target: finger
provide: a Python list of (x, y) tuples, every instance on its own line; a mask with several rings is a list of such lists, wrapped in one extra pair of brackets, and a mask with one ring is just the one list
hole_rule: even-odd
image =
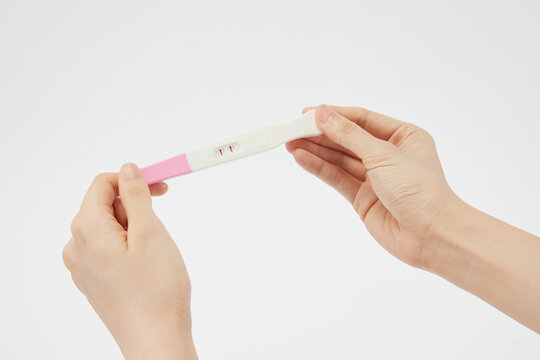
[(399, 128), (406, 123), (382, 114), (358, 107), (353, 107), (331, 106), (336, 112), (360, 126), (374, 136), (383, 140), (388, 140)]
[(356, 157), (352, 157), (342, 152), (324, 147), (312, 142), (308, 141), (305, 139), (297, 139), (286, 144), (287, 150), (292, 153), (296, 149), (300, 148), (305, 150), (330, 163), (340, 167), (360, 181), (365, 181), (366, 177), (366, 170), (361, 161)]
[(368, 213), (372, 210), (375, 203), (379, 200), (376, 194), (373, 189), (370, 181), (365, 181), (360, 187), (353, 202), (353, 206), (356, 211), (360, 216), (361, 220), (364, 221)]
[(117, 193), (118, 183), (118, 173), (104, 173), (95, 177), (86, 194), (82, 202), (81, 209), (89, 206), (102, 205), (106, 206), (111, 207)]
[(64, 264), (69, 271), (73, 271), (74, 268), (76, 263), (76, 251), (75, 246), (76, 246), (74, 241), (72, 237), (65, 246), (62, 253), (62, 257)]
[(160, 196), (164, 194), (168, 191), (168, 185), (164, 182), (158, 182), (160, 183), (156, 183), (149, 185), (149, 189), (151, 194), (151, 196)]
[(340, 115), (328, 106), (323, 105), (317, 108), (316, 117), (317, 125), (329, 139), (351, 151), (361, 159), (369, 171), (370, 165), (380, 165), (378, 160), (386, 157), (396, 150), (394, 146), (388, 142), (378, 139), (353, 122)]
[[(394, 118), (359, 107), (347, 107), (330, 105), (330, 107), (339, 114), (355, 123), (363, 128), (371, 134), (376, 137), (383, 140), (388, 140), (399, 128), (405, 124), (405, 123)], [(304, 113), (315, 108), (316, 107), (306, 107), (302, 113)]]
[[(114, 214), (117, 220), (124, 229), (127, 230), (128, 221), (127, 220), (127, 215), (123, 205), (119, 197), (117, 196), (113, 203)], [(155, 183), (156, 184), (149, 185), (150, 192), (152, 196), (160, 196), (167, 192), (168, 188), (167, 184), (163, 182)]]
[(94, 245), (99, 244), (101, 240), (106, 239), (101, 235), (114, 233), (124, 230), (116, 220), (113, 205), (116, 196), (118, 185), (118, 173), (105, 173), (97, 176), (92, 183), (87, 192), (83, 200), (80, 210), (71, 223), (71, 232), (78, 241)]
[(354, 158), (358, 158), (356, 154), (331, 140), (324, 134), (319, 135), (314, 137), (304, 138), (306, 140), (325, 147), (331, 149), (341, 152), (350, 156)]
[[(118, 173), (104, 173), (99, 175), (94, 179), (83, 200), (83, 204), (96, 204), (111, 205), (118, 193)], [(161, 182), (150, 185), (150, 191), (152, 196), (160, 196), (164, 194), (168, 191), (168, 186), (165, 182)]]
[(139, 168), (135, 164), (129, 163), (123, 165), (120, 172), (119, 181), (118, 185), (120, 198), (129, 224), (134, 223), (145, 223), (148, 218), (154, 215), (152, 208), (151, 196), (149, 188)]
[(310, 107), (306, 107), (302, 110), (302, 114), (304, 114), (309, 111), (315, 109), (315, 107), (309, 106)]
[(292, 153), (297, 163), (307, 171), (318, 177), (326, 183), (334, 188), (344, 196), (349, 202), (353, 203), (357, 191), (361, 183), (355, 178), (336, 165), (331, 164), (311, 153), (303, 149), (295, 149)]
[[(352, 157), (357, 157), (354, 153), (329, 139), (325, 134), (322, 134), (317, 136), (306, 138), (305, 139), (305, 140), (310, 141), (316, 144), (345, 153)], [(302, 114), (306, 113), (306, 112), (317, 108), (315, 107), (307, 107), (302, 110)]]
[(116, 197), (116, 198), (113, 203), (114, 215), (118, 222), (124, 229), (125, 230), (127, 230), (128, 221), (127, 220), (127, 215), (121, 201), (119, 197)]

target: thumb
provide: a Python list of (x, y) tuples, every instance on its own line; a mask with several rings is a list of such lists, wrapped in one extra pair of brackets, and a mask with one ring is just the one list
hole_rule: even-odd
[(395, 149), (392, 144), (375, 137), (358, 125), (337, 113), (331, 107), (324, 105), (317, 107), (316, 116), (317, 125), (320, 129), (329, 139), (354, 153), (364, 161), (365, 156), (369, 158), (373, 156), (389, 154)]
[(122, 166), (118, 182), (119, 192), (121, 202), (125, 210), (128, 221), (128, 223), (135, 223), (147, 221), (149, 216), (153, 214), (150, 191), (146, 181), (142, 174), (141, 170), (133, 163), (127, 163)]

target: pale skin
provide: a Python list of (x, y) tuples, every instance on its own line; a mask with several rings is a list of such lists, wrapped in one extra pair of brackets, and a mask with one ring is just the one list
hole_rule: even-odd
[[(334, 188), (348, 200), (376, 241), (395, 257), (413, 266), (435, 273), (479, 297), (536, 332), (540, 332), (540, 238), (504, 223), (469, 206), (454, 194), (447, 183), (431, 136), (422, 128), (364, 109), (321, 105), (317, 107), (316, 121), (323, 134), (317, 137), (292, 141), (286, 145), (299, 165)], [(147, 186), (138, 168), (133, 164), (125, 164), (119, 173), (101, 174), (94, 180), (72, 225), (73, 236), (64, 249), (63, 258), (75, 282), (111, 332), (127, 359), (197, 359), (191, 334), (190, 283), (180, 252), (164, 227), (152, 210), (151, 195), (162, 195), (168, 190), (164, 183)]]

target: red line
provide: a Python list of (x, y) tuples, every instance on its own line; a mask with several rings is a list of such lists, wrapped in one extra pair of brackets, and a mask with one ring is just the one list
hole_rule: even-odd
[(222, 157), (223, 154), (221, 149), (219, 149), (220, 154)]
[(232, 148), (233, 147), (229, 146), (230, 151), (233, 152)]

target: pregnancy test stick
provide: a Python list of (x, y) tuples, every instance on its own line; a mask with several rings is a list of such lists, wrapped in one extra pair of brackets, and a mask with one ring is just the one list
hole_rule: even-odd
[(174, 177), (187, 174), (192, 172), (264, 151), (272, 149), (282, 144), (295, 139), (320, 135), (322, 133), (315, 124), (315, 110), (311, 110), (295, 120), (261, 128), (225, 141), (176, 156), (141, 169), (148, 184), (156, 183)]

